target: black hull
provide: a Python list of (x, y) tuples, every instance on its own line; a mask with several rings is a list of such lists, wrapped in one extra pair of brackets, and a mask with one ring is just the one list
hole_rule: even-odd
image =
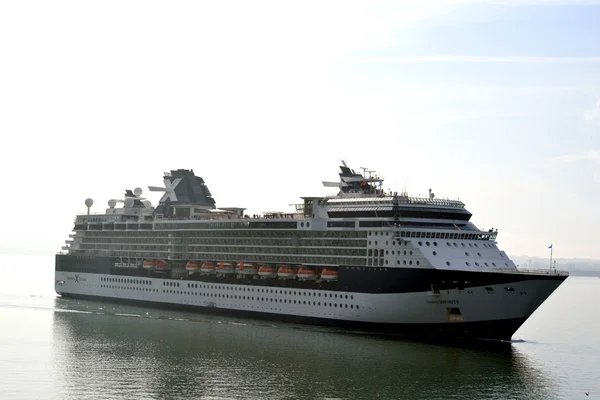
[[(433, 284), (440, 291), (508, 284), (533, 280), (543, 280), (554, 281), (559, 284), (566, 279), (567, 275), (488, 272), (415, 268), (362, 267), (342, 266), (338, 267), (339, 277), (337, 282), (322, 282), (294, 280), (238, 278), (234, 276), (224, 277), (196, 274), (190, 275), (184, 270), (177, 271), (167, 270), (159, 274), (142, 268), (113, 268), (110, 257), (56, 255), (56, 271), (103, 274), (125, 277), (146, 277), (198, 282), (246, 285), (287, 288), (328, 290), (361, 293), (410, 293), (431, 291)], [(185, 263), (181, 261), (182, 268)]]
[(355, 331), (367, 332), (376, 334), (393, 335), (417, 339), (478, 339), (507, 341), (511, 340), (512, 336), (524, 322), (528, 318), (521, 318), (473, 322), (450, 322), (446, 323), (412, 324), (372, 323), (342, 320), (258, 312), (223, 308), (196, 306), (140, 300), (65, 293), (61, 297), (132, 305), (156, 308), (179, 310), (238, 317), (282, 322), (334, 327)]

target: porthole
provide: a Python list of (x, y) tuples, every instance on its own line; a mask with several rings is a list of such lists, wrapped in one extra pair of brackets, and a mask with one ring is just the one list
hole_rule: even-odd
[(397, 243), (394, 241), (391, 243), (394, 245)]
[(481, 253), (478, 252), (477, 255), (481, 257)]
[(389, 253), (389, 250), (386, 250), (386, 255), (390, 254)]
[(465, 247), (465, 244), (463, 243), (460, 244), (462, 245), (460, 246)]
[(418, 265), (420, 265), (420, 261), (417, 260), (416, 263)]
[(412, 260), (410, 260), (409, 263), (409, 265), (412, 265)]
[(466, 265), (469, 266), (470, 266), (470, 263), (469, 262), (465, 262)]
[(387, 265), (388, 264), (388, 260), (385, 260), (385, 264)]
[(433, 242), (433, 245), (436, 246), (439, 244), (437, 242)]
[(310, 227), (310, 222), (307, 222), (306, 225), (307, 228)]
[(458, 248), (457, 243), (454, 243), (453, 244), (456, 248), (457, 246)]
[(473, 244), (471, 243), (469, 243), (469, 247), (473, 247)]
[(451, 247), (451, 243), (449, 242), (447, 242), (448, 247)]
[(430, 242), (426, 242), (426, 245), (429, 246), (430, 246)]
[(492, 265), (495, 267), (496, 265), (493, 261)]
[(435, 256), (437, 255), (437, 254), (434, 250), (432, 254)]
[(301, 222), (301, 227), (304, 227), (304, 222)]
[(397, 260), (397, 265), (400, 265), (400, 260)]
[(409, 255), (412, 255), (414, 253), (411, 251), (409, 251)]
[(406, 265), (407, 264), (406, 260), (403, 260), (403, 264)]
[(422, 246), (422, 242), (420, 241), (418, 242), (419, 246)]
[(450, 266), (451, 264), (448, 260), (446, 263), (447, 266)]
[(475, 262), (476, 267), (477, 266), (479, 266), (481, 265), (477, 262)]
[(464, 253), (466, 254), (464, 255), (469, 256), (469, 253), (467, 252)]

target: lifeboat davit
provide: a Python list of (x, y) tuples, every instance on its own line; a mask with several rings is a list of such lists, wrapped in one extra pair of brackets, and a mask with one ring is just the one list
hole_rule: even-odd
[(330, 269), (323, 269), (321, 273), (321, 279), (322, 279), (326, 281), (337, 281), (338, 277), (338, 271)]
[(237, 264), (236, 273), (240, 275), (252, 275), (256, 274), (257, 271), (255, 265), (251, 263), (245, 262), (241, 262)]
[(212, 264), (208, 263), (203, 263), (200, 270), (202, 274), (215, 274), (216, 272), (216, 266)]
[(142, 265), (144, 269), (153, 269), (156, 267), (157, 261), (155, 260), (144, 260)]
[(232, 264), (227, 262), (220, 262), (218, 264), (217, 271), (220, 275), (221, 274), (225, 275), (232, 274), (235, 272), (234, 268)]
[(195, 272), (199, 270), (200, 266), (198, 262), (194, 261), (188, 261), (185, 267), (186, 270), (191, 272)]
[(313, 270), (306, 267), (301, 267), (297, 272), (297, 276), (299, 280), (316, 280), (317, 276), (316, 272)]
[(277, 274), (278, 277), (282, 279), (295, 279), (297, 275), (297, 273), (295, 269), (287, 265), (283, 265), (279, 267)]
[(258, 271), (258, 275), (262, 278), (274, 278), (276, 274), (275, 272), (275, 268), (272, 267), (272, 266), (264, 265), (260, 267)]

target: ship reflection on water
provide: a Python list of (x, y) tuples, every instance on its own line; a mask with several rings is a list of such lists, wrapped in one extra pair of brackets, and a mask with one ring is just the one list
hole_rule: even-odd
[(303, 399), (327, 398), (446, 399), (451, 397), (465, 399), (502, 399), (509, 398), (552, 399), (556, 394), (552, 377), (545, 375), (511, 344), (470, 345), (422, 343), (350, 333), (337, 330), (284, 324), (268, 324), (261, 322), (165, 311), (59, 298), (56, 302), (53, 323), (54, 370), (65, 398), (90, 398), (100, 396), (105, 399), (129, 398), (226, 399), (236, 398)]

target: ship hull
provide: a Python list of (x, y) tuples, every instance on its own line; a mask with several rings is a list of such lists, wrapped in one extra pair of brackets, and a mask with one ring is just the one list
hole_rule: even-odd
[[(364, 284), (360, 287), (368, 290), (358, 291), (344, 275), (344, 270), (340, 270), (340, 282), (296, 282), (287, 280), (223, 278), (201, 275), (177, 279), (149, 276), (136, 269), (120, 269), (121, 274), (109, 273), (90, 273), (56, 270), (55, 290), (62, 296), (116, 302), (122, 302), (154, 307), (179, 308), (202, 312), (344, 328), (417, 337), (451, 337), (510, 340), (514, 333), (567, 277), (558, 275), (496, 274), (472, 271), (468, 277), (461, 271), (439, 271), (405, 270), (398, 268), (387, 279), (404, 280), (397, 288), (421, 288), (421, 290), (372, 291)], [(432, 291), (432, 280), (446, 286)], [(371, 272), (365, 272), (362, 281), (372, 278)], [(476, 287), (473, 282), (487, 282)]]
[(410, 338), (434, 338), (479, 339), (488, 340), (509, 341), (522, 324), (526, 321), (527, 317), (499, 320), (453, 323), (376, 323), (301, 316), (286, 314), (278, 314), (254, 311), (249, 311), (212, 307), (194, 306), (182, 304), (158, 302), (121, 298), (77, 294), (63, 293), (61, 297), (68, 298), (122, 304), (161, 309), (178, 310), (208, 314), (251, 319), (337, 328), (353, 332), (360, 332), (387, 335), (395, 335)]

